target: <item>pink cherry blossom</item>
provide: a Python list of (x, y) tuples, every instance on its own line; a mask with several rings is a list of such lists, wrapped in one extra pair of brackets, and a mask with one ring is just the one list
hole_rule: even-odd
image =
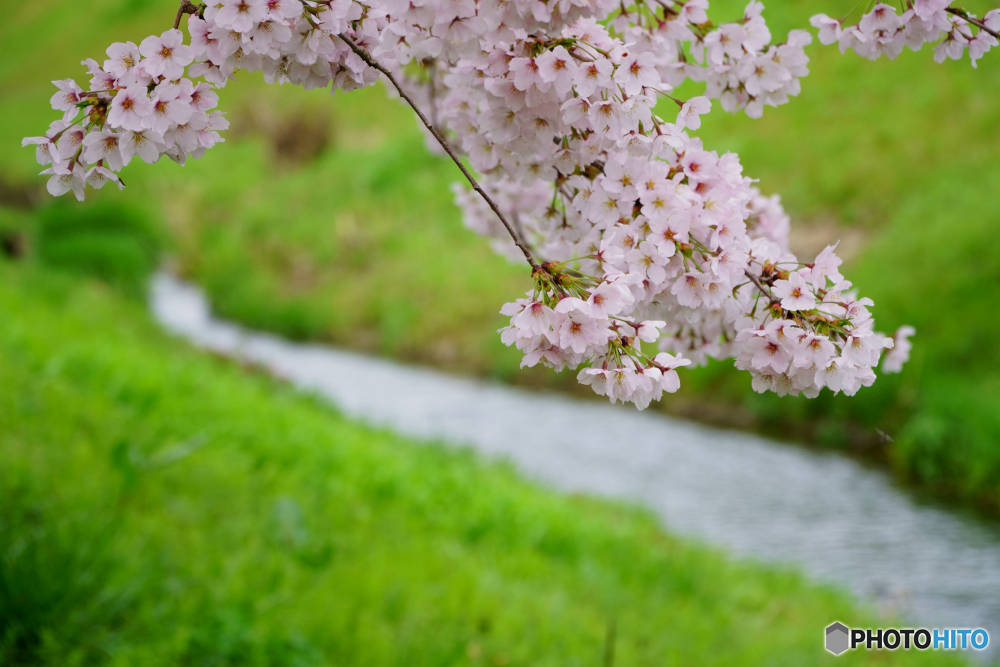
[(597, 319), (603, 319), (620, 312), (635, 300), (623, 285), (605, 282), (598, 286), (589, 296), (587, 302), (590, 307), (591, 316)]
[(584, 98), (592, 96), (595, 92), (609, 88), (612, 83), (611, 79), (614, 67), (610, 60), (599, 58), (598, 59), (581, 63), (577, 70), (575, 80), (576, 91)]
[(135, 131), (142, 130), (145, 118), (153, 112), (153, 104), (148, 97), (145, 86), (138, 84), (132, 84), (127, 88), (118, 92), (113, 100), (107, 121), (111, 127)]
[(144, 127), (161, 135), (165, 133), (173, 126), (185, 125), (190, 119), (194, 111), (189, 102), (189, 97), (178, 84), (162, 83), (153, 91), (151, 99), (153, 109), (144, 119)]
[(622, 62), (618, 66), (612, 79), (622, 86), (626, 95), (632, 96), (642, 92), (643, 87), (648, 86), (662, 90), (670, 87), (663, 84), (655, 67), (655, 57), (650, 52), (633, 52), (623, 58)]
[(183, 35), (179, 29), (172, 29), (163, 33), (160, 37), (150, 36), (143, 40), (139, 46), (139, 53), (146, 58), (143, 62), (145, 72), (152, 77), (164, 76), (168, 80), (174, 80), (179, 78), (183, 75), (185, 67), (192, 62), (195, 54), (193, 49), (183, 44)]
[(89, 163), (94, 164), (102, 162), (113, 171), (120, 171), (124, 165), (119, 148), (119, 137), (113, 130), (107, 129), (105, 130), (96, 130), (89, 133), (83, 142), (85, 148), (84, 156)]
[(602, 326), (600, 322), (578, 311), (573, 311), (563, 317), (559, 327), (558, 338), (560, 347), (570, 349), (578, 354), (582, 354), (592, 346), (606, 343), (609, 337), (609, 332), (606, 326)]
[(678, 114), (676, 123), (679, 128), (685, 128), (693, 130), (698, 130), (701, 125), (701, 120), (700, 116), (709, 113), (711, 109), (711, 103), (705, 96), (700, 96), (691, 99), (684, 103)]
[(83, 201), (86, 175), (81, 166), (75, 165), (71, 170), (63, 171), (57, 171), (51, 168), (45, 170), (40, 174), (50, 176), (47, 182), (47, 191), (53, 196), (61, 196), (72, 191), (78, 201)]
[(893, 345), (887, 354), (882, 358), (881, 369), (887, 373), (898, 373), (902, 371), (903, 366), (909, 359), (912, 348), (912, 342), (908, 339), (913, 336), (916, 332), (913, 326), (904, 325), (897, 330), (893, 337)]
[(869, 332), (863, 332), (856, 335), (849, 336), (843, 348), (843, 359), (847, 362), (859, 366), (873, 367), (877, 364), (881, 350), (888, 345), (892, 345), (891, 340)]
[(136, 131), (125, 131), (120, 139), (119, 148), (124, 166), (128, 165), (134, 156), (138, 156), (146, 162), (151, 164), (156, 162), (160, 155), (160, 149), (163, 144), (163, 137), (152, 130), (147, 129)]
[(120, 190), (125, 188), (115, 173), (106, 167), (95, 165), (87, 173), (85, 178), (86, 184), (95, 189), (100, 189), (105, 185), (110, 182), (116, 183)]
[(67, 79), (60, 81), (53, 81), (53, 84), (60, 90), (51, 97), (50, 103), (53, 109), (65, 112), (62, 120), (70, 121), (78, 115), (80, 109), (76, 106), (81, 102), (81, 95), (84, 91), (71, 79)]
[(773, 294), (781, 300), (781, 307), (786, 310), (793, 311), (810, 310), (816, 306), (816, 298), (806, 280), (798, 273), (790, 273), (788, 280), (777, 280), (772, 287)]
[(248, 33), (255, 24), (265, 19), (268, 13), (268, 7), (264, 0), (222, 0), (218, 12), (214, 17), (215, 23), (223, 28), (227, 28), (239, 33)]
[[(125, 43), (116, 43), (110, 46), (106, 52), (109, 58), (103, 65), (103, 70), (111, 74), (120, 80), (127, 79), (134, 71), (141, 59), (139, 48), (132, 42)], [(134, 81), (126, 81), (126, 83), (134, 83)]]
[(840, 38), (843, 30), (841, 22), (824, 14), (819, 14), (814, 16), (810, 19), (810, 23), (819, 30), (818, 35), (821, 44), (828, 45), (837, 42)]
[(894, 7), (890, 5), (882, 3), (878, 3), (871, 8), (861, 19), (858, 24), (859, 29), (866, 34), (870, 34), (879, 31), (894, 31), (901, 26), (901, 21)]
[(573, 85), (578, 67), (577, 62), (569, 54), (563, 46), (558, 46), (554, 49), (540, 54), (535, 60), (538, 67), (538, 74), (542, 81), (552, 84), (557, 92), (561, 94), (567, 93)]

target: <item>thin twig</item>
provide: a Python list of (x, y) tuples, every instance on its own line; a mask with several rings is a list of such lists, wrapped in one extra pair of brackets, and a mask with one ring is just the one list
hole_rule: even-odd
[(744, 273), (757, 288), (774, 303), (778, 303), (780, 302), (768, 288), (764, 286), (760, 279), (745, 268)]
[(188, 0), (184, 0), (180, 3), (173, 26), (174, 29), (178, 29), (183, 15), (188, 14), (193, 15), (199, 13), (199, 8)]
[(991, 29), (979, 20), (971, 17), (965, 9), (948, 7), (944, 10), (959, 17), (1000, 40), (1000, 33)]
[(411, 107), (424, 125), (455, 163), (476, 192), (483, 198), (500, 220), (517, 246), (521, 251), (534, 272), (540, 272), (542, 269), (531, 252), (518, 236), (495, 202), (483, 189), (467, 169), (441, 134), (432, 124), (414, 102), (407, 94), (391, 72), (377, 61), (365, 50), (343, 34), (337, 35), (369, 66), (381, 72), (395, 88), (399, 94)]

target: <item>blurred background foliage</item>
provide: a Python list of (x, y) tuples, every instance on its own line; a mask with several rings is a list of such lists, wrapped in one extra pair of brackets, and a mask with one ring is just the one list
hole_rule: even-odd
[[(68, 665), (595, 664), (614, 618), (620, 664), (812, 664), (817, 658), (816, 629), (836, 617), (860, 618), (842, 597), (775, 570), (740, 564), (664, 535), (649, 516), (616, 505), (539, 491), (504, 468), (354, 424), (254, 371), (194, 353), (162, 336), (143, 313), (145, 280), (160, 261), (206, 288), (216, 311), (249, 326), (507, 381), (579, 392), (571, 375), (518, 370), (519, 356), (498, 342), (499, 306), (528, 288), (528, 276), (463, 227), (449, 189), (455, 168), (427, 150), (410, 114), (379, 89), (330, 98), (245, 77), (222, 93), (233, 126), (226, 143), (183, 169), (171, 163), (129, 166), (126, 191), (91, 193), (86, 204), (48, 198), (31, 150), (17, 148), (22, 136), (41, 134), (52, 119), (49, 79), (84, 78), (79, 59), (101, 56), (108, 43), (163, 31), (175, 10), (160, 0), (26, 3), (0, 0), (0, 91), (0, 436), (0, 663)], [(996, 195), (1000, 190), (1000, 66), (990, 54), (975, 72), (965, 63), (934, 64), (928, 51), (874, 64), (815, 45), (802, 96), (758, 121), (713, 113), (701, 133), (708, 148), (736, 151), (766, 193), (780, 192), (792, 217), (797, 249), (812, 253), (841, 237), (851, 279), (874, 301), (884, 331), (909, 322), (919, 330), (910, 367), (849, 399), (794, 400), (752, 395), (748, 379), (723, 362), (685, 375), (684, 388), (659, 408), (707, 421), (784, 433), (875, 457), (921, 485), (996, 509), (1000, 504), (1000, 369), (996, 339), (1000, 293)], [(847, 3), (774, 0), (765, 12), (776, 35), (806, 24), (810, 13), (847, 11)], [(740, 16), (741, 3), (714, 2), (721, 21)], [(932, 662), (942, 657), (910, 654), (905, 659)]]

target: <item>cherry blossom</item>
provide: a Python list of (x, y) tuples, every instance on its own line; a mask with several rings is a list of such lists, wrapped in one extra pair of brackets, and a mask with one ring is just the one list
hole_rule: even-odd
[(105, 51), (109, 59), (104, 62), (103, 69), (109, 75), (120, 81), (126, 86), (136, 82), (134, 73), (141, 59), (139, 47), (130, 41), (126, 43), (115, 43)]
[(700, 116), (709, 113), (711, 109), (711, 103), (706, 97), (696, 97), (689, 100), (682, 105), (677, 117), (676, 125), (679, 129), (700, 130), (701, 122)]
[(192, 62), (194, 57), (194, 49), (183, 44), (183, 35), (180, 30), (172, 29), (163, 33), (160, 37), (150, 36), (143, 40), (139, 46), (140, 55), (144, 56), (143, 67), (145, 73), (151, 77), (162, 76), (169, 81), (180, 78), (184, 72), (184, 68)]
[(108, 128), (107, 130), (96, 130), (89, 133), (83, 142), (85, 149), (83, 156), (86, 161), (91, 164), (104, 163), (113, 171), (120, 171), (124, 165), (119, 146), (120, 136)]
[(799, 272), (789, 274), (788, 280), (778, 279), (772, 287), (772, 293), (781, 300), (781, 307), (785, 310), (790, 311), (809, 310), (816, 306), (816, 298), (806, 281)]
[(909, 360), (912, 344), (909, 338), (916, 333), (914, 327), (905, 325), (897, 330), (893, 337), (893, 345), (884, 358), (881, 367), (884, 372), (889, 373), (900, 373), (904, 364)]
[(842, 53), (851, 50), (863, 57), (874, 60), (884, 55), (891, 59), (896, 57), (907, 47), (916, 52), (925, 44), (935, 42), (934, 58), (938, 63), (948, 59), (959, 60), (968, 52), (972, 66), (992, 48), (999, 44), (1000, 10), (991, 10), (981, 20), (966, 10), (952, 7), (950, 0), (913, 0), (901, 15), (893, 5), (882, 3), (875, 4), (852, 26), (844, 26), (842, 22), (823, 14), (815, 15), (809, 22), (819, 30), (819, 39), (822, 44), (838, 43)]
[[(88, 59), (89, 91), (68, 79), (58, 82), (51, 103), (59, 117), (41, 137), (28, 138), (54, 196), (122, 182), (118, 173), (136, 158), (152, 163), (165, 156), (182, 165), (221, 142), (228, 123), (218, 107), (219, 91), (243, 72), (261, 72), (266, 82), (341, 93), (373, 85), (384, 76), (425, 125), (428, 141), (454, 159), (473, 188), (454, 188), (465, 224), (488, 239), (497, 252), (529, 265), (525, 295), (502, 306), (501, 341), (522, 353), (522, 365), (574, 370), (578, 380), (603, 396), (643, 407), (680, 388), (679, 368), (730, 358), (755, 390), (814, 397), (823, 389), (852, 394), (875, 381), (875, 366), (898, 372), (909, 353), (911, 328), (888, 337), (875, 330), (871, 300), (854, 293), (832, 245), (814, 258), (796, 258), (788, 249), (789, 219), (777, 195), (765, 196), (734, 153), (719, 153), (696, 136), (704, 115), (720, 109), (756, 117), (796, 96), (808, 71), (809, 32), (792, 29), (784, 39), (771, 33), (760, 2), (750, 2), (736, 21), (711, 23), (707, 0), (630, 5), (607, 0), (489, 2), (485, 0), (218, 0), (188, 17), (186, 41), (180, 29), (109, 47), (104, 65)], [(980, 57), (992, 47), (998, 12), (979, 20), (938, 0), (918, 0), (901, 14), (880, 3), (850, 27), (823, 15), (812, 18), (821, 40), (875, 58), (939, 39), (940, 57)], [(704, 90), (687, 100), (671, 97), (688, 80)], [(660, 118), (660, 100), (680, 105), (676, 118)]]
[(138, 83), (130, 85), (114, 97), (107, 118), (107, 122), (111, 127), (137, 131), (141, 130), (146, 117), (152, 113), (154, 108), (147, 94), (146, 87)]

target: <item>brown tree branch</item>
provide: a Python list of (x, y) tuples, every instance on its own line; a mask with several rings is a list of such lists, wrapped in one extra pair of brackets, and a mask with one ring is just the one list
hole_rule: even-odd
[(1000, 33), (989, 28), (979, 20), (971, 17), (965, 9), (948, 7), (945, 11), (959, 17), (1000, 40)]
[(778, 303), (780, 302), (768, 288), (764, 286), (760, 279), (748, 270), (744, 269), (744, 273), (750, 280), (763, 294), (769, 298), (772, 303)]
[(174, 29), (178, 29), (183, 15), (188, 14), (193, 15), (198, 14), (199, 8), (189, 0), (184, 0), (180, 3), (173, 26)]
[(517, 234), (492, 198), (486, 193), (457, 156), (444, 137), (432, 124), (405, 91), (391, 72), (377, 61), (365, 50), (344, 34), (337, 35), (369, 66), (381, 72), (395, 88), (399, 94), (411, 107), (424, 125), (455, 163), (476, 192), (482, 197), (498, 217), (534, 272), (543, 271), (531, 252)]

